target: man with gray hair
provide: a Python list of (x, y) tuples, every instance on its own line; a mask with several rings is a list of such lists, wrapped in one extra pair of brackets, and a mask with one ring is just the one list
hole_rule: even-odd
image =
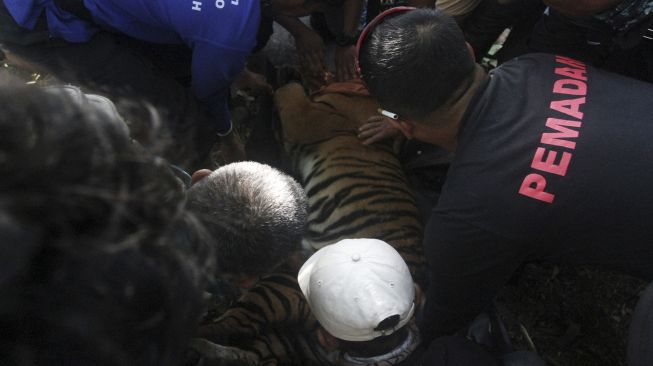
[(258, 276), (272, 271), (299, 249), (307, 217), (307, 199), (303, 189), (293, 178), (267, 165), (254, 162), (240, 162), (224, 166), (214, 171), (204, 169), (193, 173), (193, 186), (188, 190), (189, 208), (196, 213), (211, 235), (216, 250), (219, 272), (238, 276), (235, 281), (247, 289)]

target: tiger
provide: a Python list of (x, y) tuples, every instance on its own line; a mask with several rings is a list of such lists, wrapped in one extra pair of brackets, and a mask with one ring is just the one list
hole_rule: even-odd
[(290, 84), (276, 91), (275, 99), (281, 122), (282, 141), (292, 170), (305, 190), (309, 201), (309, 217), (303, 243), (305, 247), (316, 250), (345, 238), (374, 238), (382, 240), (393, 246), (402, 256), (411, 270), (414, 279), (423, 286), (426, 263), (421, 244), (423, 230), (413, 193), (409, 186), (396, 153), (391, 142), (364, 145), (357, 136), (358, 128), (372, 116), (378, 114), (379, 105), (371, 96), (340, 93), (323, 93), (313, 97), (307, 96), (300, 84)]
[[(408, 265), (416, 282), (423, 287), (427, 269), (421, 243), (423, 230), (413, 194), (391, 143), (379, 143), (368, 146), (363, 144), (357, 136), (358, 129), (370, 117), (377, 114), (378, 103), (369, 96), (327, 92), (313, 97), (307, 96), (301, 84), (291, 83), (277, 90), (275, 100), (281, 123), (281, 140), (292, 172), (305, 189), (309, 203), (309, 213), (306, 231), (302, 244), (307, 251), (311, 252), (346, 238), (376, 238), (389, 243), (400, 253)], [(260, 364), (269, 365), (283, 364), (328, 365), (327, 361), (305, 337), (319, 325), (312, 316), (296, 282), (296, 268), (288, 274), (267, 277), (221, 316), (204, 327), (207, 339), (240, 347), (244, 353), (243, 359), (251, 360), (253, 353)]]

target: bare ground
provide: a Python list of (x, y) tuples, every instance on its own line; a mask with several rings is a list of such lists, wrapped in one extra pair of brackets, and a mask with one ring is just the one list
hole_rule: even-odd
[[(628, 328), (634, 307), (645, 285), (643, 281), (621, 274), (580, 267), (544, 264), (528, 264), (512, 281), (499, 296), (498, 301), (503, 305), (525, 326), (540, 354), (548, 364), (556, 366), (616, 366), (625, 365), (625, 356)], [(517, 341), (525, 347), (524, 339)]]

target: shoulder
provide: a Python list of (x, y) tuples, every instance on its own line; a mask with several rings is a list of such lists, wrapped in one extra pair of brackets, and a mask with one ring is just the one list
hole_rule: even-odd
[(175, 14), (170, 15), (173, 22), (179, 30), (180, 35), (189, 43), (202, 42), (216, 46), (237, 50), (251, 51), (256, 43), (256, 38), (261, 18), (259, 1), (233, 0), (214, 0), (208, 1), (202, 0), (188, 2), (185, 7), (175, 6), (177, 10)]
[(518, 77), (526, 79), (539, 78), (543, 76), (543, 74), (549, 74), (553, 78), (553, 69), (555, 61), (555, 55), (540, 53), (534, 53), (516, 57), (502, 64), (489, 72), (490, 77), (494, 79), (502, 78), (501, 79)]

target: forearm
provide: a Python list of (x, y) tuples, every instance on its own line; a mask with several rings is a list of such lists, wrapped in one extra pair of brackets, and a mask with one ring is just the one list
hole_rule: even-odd
[(274, 20), (291, 34), (295, 38), (307, 32), (313, 32), (307, 25), (302, 22), (299, 18), (295, 17), (278, 14), (275, 13)]
[(596, 14), (616, 6), (625, 0), (545, 0), (544, 3), (554, 9), (567, 16), (586, 16)]
[(358, 0), (346, 0), (343, 5), (343, 27), (342, 31), (345, 35), (356, 36), (358, 29), (360, 16), (361, 16), (364, 5), (364, 1)]

